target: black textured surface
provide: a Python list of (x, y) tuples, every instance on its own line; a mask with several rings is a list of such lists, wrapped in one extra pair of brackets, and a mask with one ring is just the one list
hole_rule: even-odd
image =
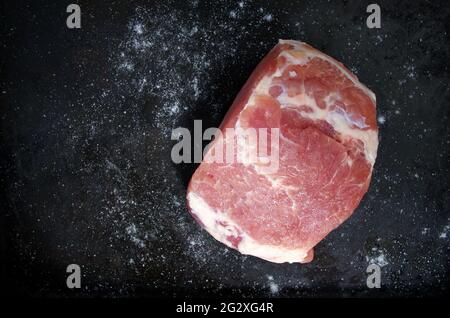
[[(449, 285), (450, 200), (449, 179), (450, 158), (449, 101), (449, 5), (444, 1), (377, 1), (382, 10), (382, 29), (368, 29), (365, 24), (367, 1), (244, 1), (204, 3), (195, 1), (152, 4), (142, 1), (101, 2), (81, 1), (82, 25), (81, 30), (68, 30), (65, 25), (67, 2), (2, 3), (2, 44), (0, 93), (1, 115), (1, 268), (2, 286), (13, 294), (41, 296), (136, 296), (216, 296), (220, 295), (292, 297), (315, 296), (418, 296), (447, 294)], [(376, 94), (380, 129), (380, 146), (370, 190), (353, 216), (318, 245), (314, 262), (304, 265), (274, 264), (252, 257), (243, 256), (217, 242), (196, 224), (185, 209), (185, 188), (196, 165), (177, 166), (170, 161), (170, 130), (178, 126), (192, 127), (194, 119), (204, 119), (203, 127), (217, 126), (240, 88), (258, 62), (279, 38), (302, 40), (343, 62)], [(382, 289), (367, 290), (365, 269), (371, 261), (382, 265)], [(72, 262), (82, 267), (82, 289), (70, 290), (65, 287), (65, 268)]]

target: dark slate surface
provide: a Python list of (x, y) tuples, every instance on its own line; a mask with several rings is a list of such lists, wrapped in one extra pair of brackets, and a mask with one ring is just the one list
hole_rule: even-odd
[[(0, 94), (1, 114), (1, 262), (2, 284), (10, 293), (40, 296), (101, 295), (113, 296), (156, 295), (297, 297), (312, 296), (401, 296), (445, 295), (449, 287), (449, 238), (450, 234), (449, 147), (449, 5), (444, 1), (378, 1), (382, 10), (382, 29), (368, 29), (365, 24), (367, 1), (264, 1), (208, 2), (192, 1), (152, 5), (144, 1), (118, 1), (106, 4), (81, 1), (82, 27), (79, 31), (65, 28), (67, 1), (27, 4), (19, 1), (1, 5), (2, 41)], [(280, 38), (290, 38), (305, 41), (341, 61), (377, 94), (380, 147), (370, 190), (353, 216), (317, 246), (315, 261), (306, 265), (274, 264), (227, 249), (203, 231), (188, 214), (185, 205), (185, 188), (196, 165), (174, 165), (170, 159), (170, 130), (178, 126), (192, 127), (194, 119), (203, 119), (204, 127), (217, 126), (240, 88), (258, 62)], [(65, 267), (71, 263), (82, 265), (82, 288), (76, 292), (65, 287)], [(367, 290), (365, 270), (371, 261), (382, 265), (382, 289)]]

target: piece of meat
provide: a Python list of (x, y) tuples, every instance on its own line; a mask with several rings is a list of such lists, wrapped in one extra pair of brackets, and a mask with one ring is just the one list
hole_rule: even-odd
[[(351, 215), (368, 189), (378, 145), (378, 130), (376, 120), (375, 95), (339, 62), (306, 44), (298, 41), (280, 40), (256, 68), (236, 98), (220, 126), (223, 133), (212, 142), (204, 160), (193, 175), (188, 188), (187, 198), (190, 211), (197, 221), (217, 240), (245, 254), (253, 255), (272, 262), (310, 262), (313, 257), (313, 247)], [(211, 158), (220, 145), (225, 150), (227, 145), (237, 153), (246, 151), (255, 145), (246, 146), (236, 141), (241, 129), (252, 128), (279, 128), (279, 142), (270, 144), (279, 155), (276, 171), (265, 171), (259, 162), (240, 161), (214, 162)], [(224, 134), (230, 128), (236, 128), (236, 135)]]

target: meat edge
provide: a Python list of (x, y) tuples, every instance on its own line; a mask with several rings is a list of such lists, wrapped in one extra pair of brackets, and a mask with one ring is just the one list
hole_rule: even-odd
[[(232, 220), (223, 212), (215, 210), (207, 204), (203, 198), (192, 192), (189, 192), (187, 198), (189, 211), (201, 224), (204, 229), (218, 241), (226, 245), (231, 248), (238, 250), (241, 254), (255, 256), (268, 261), (276, 263), (305, 263), (311, 261), (313, 257), (313, 249), (296, 248), (294, 249), (287, 248), (276, 245), (260, 244), (249, 236)], [(239, 242), (238, 246), (233, 246), (233, 242), (228, 237), (239, 237)]]

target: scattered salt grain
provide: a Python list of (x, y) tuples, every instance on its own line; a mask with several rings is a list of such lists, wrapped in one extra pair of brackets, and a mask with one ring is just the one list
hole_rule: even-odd
[(267, 21), (268, 22), (269, 22), (273, 20), (273, 18), (272, 14), (266, 14), (263, 18), (263, 20)]
[(450, 230), (450, 225), (446, 225), (443, 230), (439, 236), (439, 238), (443, 239), (447, 238), (448, 233)]
[(134, 64), (128, 61), (125, 61), (119, 65), (119, 69), (122, 69), (128, 71), (133, 71), (134, 69)]
[(379, 116), (378, 117), (378, 122), (379, 124), (383, 124), (387, 121), (386, 120), (385, 116), (381, 115)]
[(126, 232), (129, 236), (130, 240), (138, 246), (138, 247), (143, 248), (145, 247), (145, 244), (143, 240), (139, 238), (139, 234), (137, 230), (137, 228), (135, 224), (131, 224), (126, 228)]
[(279, 286), (274, 281), (274, 277), (271, 275), (267, 275), (267, 280), (268, 278), (269, 283), (268, 283), (270, 291), (273, 294), (277, 294), (279, 291)]
[(272, 294), (277, 294), (279, 291), (279, 286), (273, 282), (270, 282), (269, 284), (270, 290)]
[(430, 232), (430, 228), (426, 228), (426, 227), (422, 229), (421, 234), (424, 235), (428, 234)]
[(138, 34), (142, 34), (143, 32), (143, 25), (141, 24), (135, 24), (133, 27), (133, 31)]
[(376, 247), (375, 247), (371, 249), (373, 250), (372, 251), (369, 256), (366, 256), (366, 259), (369, 264), (375, 264), (381, 267), (383, 267), (389, 264), (385, 251)]

